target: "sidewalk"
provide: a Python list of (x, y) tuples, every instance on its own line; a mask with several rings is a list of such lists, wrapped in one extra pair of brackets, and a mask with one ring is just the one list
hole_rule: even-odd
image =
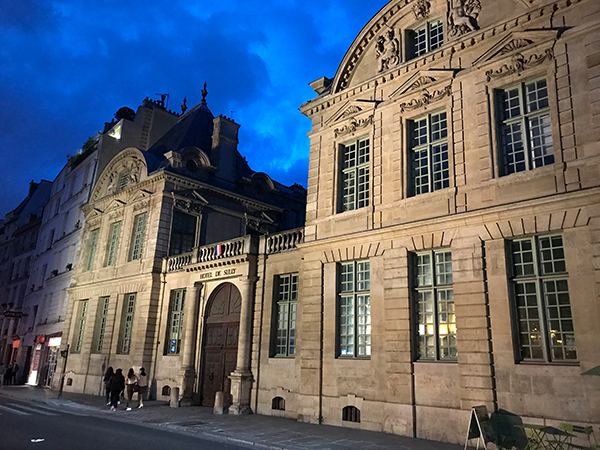
[(301, 423), (294, 420), (262, 415), (214, 415), (211, 408), (204, 407), (170, 408), (166, 402), (156, 401), (146, 401), (143, 409), (137, 409), (127, 412), (124, 406), (116, 412), (111, 412), (105, 404), (103, 397), (82, 394), (64, 393), (61, 399), (57, 399), (57, 392), (42, 388), (27, 386), (2, 386), (0, 390), (0, 395), (17, 400), (46, 403), (59, 409), (68, 408), (111, 420), (125, 421), (154, 428), (162, 428), (169, 431), (257, 448), (277, 450), (348, 450), (352, 449), (369, 450), (461, 450), (462, 446), (375, 432), (339, 427)]

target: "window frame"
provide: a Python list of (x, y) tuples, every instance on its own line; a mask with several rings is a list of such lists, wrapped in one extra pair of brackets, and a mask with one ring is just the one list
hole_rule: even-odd
[(118, 250), (118, 246), (122, 225), (122, 221), (117, 221), (112, 223), (109, 229), (108, 241), (106, 250), (106, 254), (104, 266), (106, 267), (115, 266), (117, 257)]
[[(272, 324), (271, 356), (279, 358), (294, 358), (296, 353), (297, 343), (298, 288), (299, 276), (297, 272), (279, 274), (274, 277), (274, 283)], [(281, 340), (284, 340), (284, 344), (280, 344)], [(280, 326), (285, 322), (285, 327)], [(285, 332), (284, 336), (279, 333)], [(283, 352), (279, 351), (283, 348)], [(287, 289), (282, 289), (287, 286)]]
[[(164, 355), (167, 356), (179, 356), (181, 349), (181, 343), (183, 335), (183, 323), (185, 319), (184, 307), (185, 307), (186, 288), (179, 288), (170, 291), (169, 310), (168, 319), (166, 329)], [(175, 339), (176, 341), (174, 351), (170, 341)], [(173, 324), (174, 320), (177, 320), (177, 325)], [(178, 309), (174, 307), (178, 305)]]
[[(372, 178), (371, 174), (372, 154), (372, 139), (368, 136), (364, 136), (339, 144), (339, 158), (338, 171), (339, 179), (338, 212), (341, 213), (353, 211), (368, 207), (371, 203), (371, 198), (372, 191), (371, 186)], [(347, 161), (347, 153), (352, 146), (354, 146), (354, 162), (352, 166), (346, 167)], [(367, 152), (361, 157), (366, 159), (360, 163), (360, 144), (366, 142)], [(347, 181), (351, 179), (351, 186), (346, 186)], [(359, 180), (363, 178), (362, 182)], [(347, 193), (348, 190), (352, 191)]]
[[(144, 242), (146, 231), (147, 224), (147, 220), (148, 212), (142, 212), (134, 217), (132, 232), (132, 237), (130, 243), (129, 261), (141, 260), (144, 247)], [(143, 219), (143, 224), (141, 227), (139, 222)]]
[[(413, 360), (417, 362), (443, 362), (456, 363), (458, 359), (458, 347), (456, 323), (456, 306), (454, 300), (454, 269), (452, 265), (452, 252), (450, 248), (439, 248), (410, 253), (411, 295), (411, 307), (413, 308), (414, 338), (413, 350), (414, 354)], [(420, 297), (419, 293), (430, 293), (432, 307), (429, 311), (425, 306), (424, 311), (432, 315), (433, 334), (422, 334), (421, 330), (431, 323), (422, 320), (421, 315), (423, 310), (421, 306), (423, 302)], [(431, 280), (430, 284), (420, 283), (419, 279), (428, 275), (421, 275), (419, 258), (423, 256), (429, 256), (430, 264), (429, 276)], [(427, 337), (432, 336), (434, 341), (433, 350), (433, 356), (423, 355), (421, 349), (423, 348), (421, 336)], [(440, 325), (447, 325), (447, 336), (454, 335), (454, 346), (450, 345), (445, 346), (441, 345)], [(449, 316), (454, 316), (454, 322), (449, 318), (441, 324), (440, 317), (440, 300), (445, 301), (448, 309), (448, 304), (452, 304), (452, 309), (442, 312)], [(442, 264), (450, 264), (450, 272), (444, 265), (444, 272), (439, 271), (437, 255), (450, 255), (450, 260), (444, 259)], [(455, 355), (446, 357), (441, 355), (441, 348), (454, 349)], [(438, 295), (441, 292), (446, 292), (446, 299), (440, 299)], [(452, 301), (448, 300), (448, 292), (452, 293)], [(440, 276), (445, 277), (445, 282), (438, 281)], [(426, 343), (425, 349), (433, 347)], [(448, 282), (448, 273), (450, 277), (450, 282)], [(450, 332), (453, 324), (454, 330)]]
[[(543, 234), (534, 236), (516, 238), (506, 241), (507, 265), (511, 312), (513, 320), (513, 338), (516, 363), (540, 364), (577, 365), (579, 361), (571, 295), (569, 287), (569, 273), (566, 266), (567, 262), (563, 234)], [(559, 304), (558, 295), (567, 293), (568, 299), (568, 307), (570, 316), (571, 328), (575, 358), (555, 358), (552, 354), (552, 331), (549, 324), (550, 318), (545, 282), (553, 282), (557, 287), (557, 282), (565, 282), (567, 291), (555, 291), (557, 298), (558, 321), (564, 320), (562, 315), (566, 306)], [(539, 337), (542, 356), (538, 358), (524, 356), (524, 345), (521, 336), (520, 328), (521, 322), (521, 308), (518, 299), (519, 292), (517, 288), (518, 283), (532, 285), (536, 287), (535, 294), (536, 304), (533, 311), (537, 311), (537, 319), (540, 325)], [(540, 241), (546, 239), (553, 241), (553, 237), (561, 239), (564, 269), (546, 274), (543, 269), (545, 262)], [(517, 264), (513, 244), (527, 241), (531, 243), (532, 262), (525, 263), (533, 266), (534, 274), (518, 275), (515, 268)], [(530, 305), (525, 305), (526, 323), (535, 318), (530, 317)], [(527, 291), (523, 294), (531, 299), (532, 293)], [(530, 337), (535, 332), (527, 328), (527, 333)], [(553, 256), (556, 247), (551, 247), (550, 252)], [(556, 260), (552, 259), (550, 263), (554, 267)], [(565, 350), (568, 345), (563, 345), (559, 347)], [(561, 322), (561, 333), (565, 333)]]
[[(431, 18), (426, 21), (417, 23), (412, 27), (407, 29), (406, 50), (407, 57), (406, 61), (418, 58), (440, 48), (444, 45), (447, 35), (444, 25), (444, 21), (440, 18)], [(417, 42), (418, 34), (421, 30), (425, 31), (424, 35), (425, 39), (424, 41), (425, 49), (421, 52), (417, 50), (416, 46)], [(431, 42), (435, 37), (440, 35), (434, 35), (433, 31), (438, 29), (441, 28), (441, 42), (435, 44)], [(435, 23), (436, 27), (432, 27)]]
[(72, 350), (72, 353), (79, 354), (81, 353), (83, 345), (83, 341), (85, 334), (85, 327), (89, 305), (89, 299), (78, 300), (77, 311), (77, 317), (76, 326), (74, 332), (75, 332)]
[(137, 293), (128, 293), (124, 295), (124, 299), (121, 318), (121, 323), (117, 354), (130, 354), (131, 350), (131, 346), (135, 316), (135, 311), (137, 300)]
[[(407, 145), (408, 153), (407, 157), (408, 165), (409, 195), (413, 197), (440, 191), (450, 188), (453, 174), (451, 161), (450, 142), (449, 135), (450, 131), (449, 122), (449, 116), (446, 109), (440, 109), (435, 111), (426, 113), (407, 120), (406, 126), (407, 130)], [(426, 164), (419, 167), (426, 167), (427, 185), (423, 184), (417, 185), (417, 180), (424, 175), (417, 176), (415, 172), (416, 168), (416, 152), (422, 152), (426, 151)], [(422, 129), (417, 124), (425, 120), (425, 136), (419, 136), (419, 139), (425, 139), (425, 142), (420, 142), (416, 146), (414, 135), (416, 129)], [(445, 145), (445, 150), (440, 151), (439, 154), (444, 155), (445, 152), (445, 158), (442, 156), (441, 162), (436, 162), (434, 150), (437, 146), (443, 148)], [(433, 177), (438, 173), (442, 173), (442, 178), (438, 181), (442, 183), (441, 187), (436, 188), (436, 182)], [(445, 128), (440, 128), (437, 132), (433, 124), (445, 123)], [(433, 117), (443, 116), (442, 115), (446, 116), (437, 122), (432, 122)], [(446, 134), (437, 139), (433, 139), (434, 133)], [(438, 164), (442, 165), (441, 169), (435, 170)], [(422, 187), (425, 186), (427, 190), (423, 192)], [(446, 167), (443, 166), (445, 161)]]
[[(171, 228), (169, 242), (169, 256), (173, 256), (189, 252), (197, 245), (198, 223), (198, 217), (175, 209), (173, 212), (171, 223)], [(193, 221), (194, 228), (193, 233), (186, 232), (180, 228), (176, 230), (175, 225), (176, 225), (176, 216), (183, 217), (182, 221), (177, 223), (183, 223), (183, 220), (189, 220), (188, 226)], [(191, 247), (188, 248), (185, 244), (186, 237), (189, 240), (190, 235), (192, 238)], [(174, 252), (174, 244), (178, 244), (178, 248)]]
[(94, 340), (93, 343), (93, 352), (91, 353), (101, 354), (104, 346), (104, 342), (106, 331), (106, 326), (108, 319), (109, 310), (110, 306), (110, 296), (103, 296), (98, 298), (98, 306)]
[[(370, 359), (372, 354), (372, 331), (370, 278), (370, 259), (359, 259), (337, 263), (336, 307), (337, 311), (336, 318), (336, 357), (344, 359)], [(343, 276), (349, 273), (345, 269), (352, 266), (352, 279)], [(359, 265), (367, 265), (367, 270), (360, 270)], [(344, 337), (352, 337), (352, 342), (345, 342)], [(360, 336), (365, 336), (364, 344), (361, 344)], [(352, 346), (352, 354), (344, 348)], [(364, 347), (364, 354), (360, 354), (360, 347)], [(365, 319), (363, 324), (359, 319), (362, 315)], [(351, 323), (347, 323), (348, 321), (343, 318), (352, 318)], [(348, 332), (345, 327), (352, 327), (352, 331)], [(346, 299), (352, 299), (351, 305), (347, 303)], [(359, 331), (360, 326), (364, 328), (364, 332)], [(366, 312), (360, 313), (362, 306)], [(359, 273), (364, 273), (361, 280)], [(361, 290), (360, 283), (365, 286)], [(362, 303), (359, 298), (363, 296)], [(364, 277), (365, 272), (368, 278)], [(351, 284), (351, 289), (347, 289)]]
[[(499, 177), (503, 177), (519, 173), (527, 173), (535, 170), (554, 165), (557, 161), (559, 155), (555, 143), (551, 112), (553, 100), (551, 93), (552, 89), (551, 77), (544, 75), (523, 80), (516, 79), (511, 83), (493, 87), (493, 110), (495, 115), (496, 153)], [(536, 165), (532, 160), (531, 138), (529, 120), (533, 118), (546, 118), (549, 129), (549, 133), (543, 135), (550, 140), (551, 154), (545, 154), (541, 158), (543, 165)], [(520, 162), (513, 162), (509, 164), (507, 160), (509, 155), (507, 148), (509, 144), (505, 142), (504, 130), (506, 126), (520, 124), (521, 132), (522, 152), (524, 156), (523, 163), (526, 167), (520, 170), (508, 168), (512, 165), (516, 166)], [(545, 82), (546, 98), (547, 105), (534, 111), (524, 111), (524, 106), (527, 110), (526, 87), (541, 81)], [(503, 97), (504, 93), (518, 89), (519, 111), (518, 115), (506, 118)], [(546, 157), (552, 161), (545, 162)], [(515, 150), (512, 154), (518, 153)]]
[(88, 242), (86, 255), (86, 259), (84, 269), (85, 272), (91, 271), (93, 268), (96, 254), (100, 228), (96, 228), (91, 230), (88, 238)]

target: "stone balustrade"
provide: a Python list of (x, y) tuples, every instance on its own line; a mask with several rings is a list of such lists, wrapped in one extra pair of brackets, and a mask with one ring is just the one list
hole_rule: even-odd
[(271, 254), (278, 253), (295, 249), (299, 243), (304, 242), (304, 227), (295, 229), (272, 235), (266, 236), (264, 237), (265, 241), (264, 249), (266, 254)]
[(182, 270), (187, 266), (240, 256), (251, 253), (252, 240), (250, 234), (243, 237), (231, 240), (195, 248), (190, 252), (174, 256), (167, 258), (165, 269), (168, 273)]

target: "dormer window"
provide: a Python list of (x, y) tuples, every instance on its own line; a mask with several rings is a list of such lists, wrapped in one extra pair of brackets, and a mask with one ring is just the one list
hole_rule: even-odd
[(408, 38), (408, 54), (410, 59), (418, 57), (426, 53), (434, 50), (442, 46), (444, 42), (443, 28), (443, 24), (441, 20), (437, 19), (435, 20), (429, 21), (418, 27), (409, 31)]
[(126, 171), (119, 174), (117, 189), (117, 191), (121, 191), (125, 189), (127, 187), (129, 180), (130, 176), (130, 172)]

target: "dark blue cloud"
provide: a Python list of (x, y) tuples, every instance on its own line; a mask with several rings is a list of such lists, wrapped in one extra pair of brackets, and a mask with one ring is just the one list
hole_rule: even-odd
[(310, 121), (299, 113), (298, 106), (315, 95), (307, 84), (322, 76), (333, 76), (348, 47), (365, 24), (386, 2), (382, 0), (368, 5), (358, 0), (319, 2), (313, 0), (265, 1), (191, 2), (184, 0), (161, 1), (71, 0), (21, 0), (3, 2), (0, 11), (0, 149), (9, 169), (0, 172), (0, 216), (15, 207), (25, 195), (30, 179), (53, 179), (65, 163), (67, 154), (73, 154), (89, 136), (98, 132), (121, 106), (136, 108), (146, 96), (157, 98), (157, 93), (169, 93), (169, 108), (178, 111), (184, 96), (190, 106), (200, 101), (202, 85), (206, 80), (209, 90), (208, 103), (213, 113), (231, 116), (241, 125), (239, 148), (254, 170), (263, 171), (284, 184), (298, 183), (306, 185), (307, 176)]

